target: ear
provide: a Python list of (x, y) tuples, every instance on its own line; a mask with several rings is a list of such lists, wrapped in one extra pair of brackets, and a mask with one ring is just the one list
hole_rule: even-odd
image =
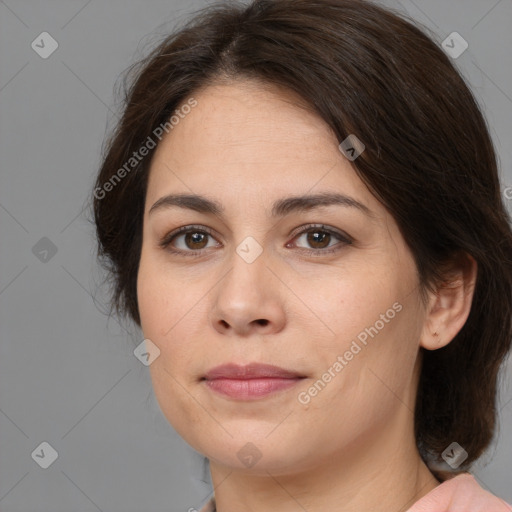
[(462, 253), (453, 258), (448, 264), (444, 272), (445, 280), (437, 286), (435, 292), (429, 292), (428, 307), (419, 345), (428, 350), (436, 350), (449, 344), (463, 327), (469, 315), (473, 298), (477, 275), (477, 264), (473, 257), (466, 253)]

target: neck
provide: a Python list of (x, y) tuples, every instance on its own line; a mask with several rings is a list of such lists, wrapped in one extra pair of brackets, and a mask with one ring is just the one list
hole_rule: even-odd
[(402, 405), (395, 411), (394, 420), (385, 427), (378, 425), (359, 437), (352, 447), (346, 447), (338, 453), (331, 453), (328, 459), (317, 461), (310, 467), (277, 475), (262, 465), (258, 472), (234, 469), (210, 460), (210, 468), (215, 494), (217, 512), (234, 512), (240, 510), (249, 510), (253, 512), (266, 512), (270, 510), (289, 512), (300, 510), (315, 512), (334, 510), (341, 512), (358, 512), (362, 511), (383, 512), (390, 511), (405, 512), (416, 502), (440, 483), (432, 474), (419, 455), (412, 429), (409, 409)]

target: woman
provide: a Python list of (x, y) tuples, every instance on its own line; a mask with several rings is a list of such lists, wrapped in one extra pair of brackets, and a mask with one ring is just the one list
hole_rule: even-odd
[(482, 115), (467, 86), (443, 51), (410, 22), (374, 4), (357, 0), (266, 0), (245, 5), (219, 3), (197, 14), (187, 26), (164, 40), (133, 72), (122, 118), (107, 147), (93, 196), (100, 255), (111, 270), (114, 284), (113, 304), (141, 327), (155, 394), (164, 415), (185, 441), (208, 459), (215, 494), (203, 510), (411, 511), (511, 511), (511, 507), (482, 488), (468, 471), (490, 443), (495, 432), (497, 376), (512, 341), (512, 232), (500, 192), (495, 153)]

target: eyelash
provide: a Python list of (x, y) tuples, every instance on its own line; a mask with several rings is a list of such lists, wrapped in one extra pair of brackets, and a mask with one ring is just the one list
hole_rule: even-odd
[[(342, 243), (335, 244), (333, 249), (310, 249), (298, 248), (303, 252), (310, 256), (320, 256), (334, 253), (340, 250), (346, 245), (350, 245), (354, 242), (349, 236), (341, 232), (328, 228), (323, 225), (310, 224), (300, 227), (303, 229), (293, 234), (293, 239), (297, 238), (302, 235), (315, 230), (321, 232), (327, 233), (334, 236), (339, 239)], [(159, 246), (172, 253), (185, 256), (198, 257), (202, 256), (207, 249), (182, 251), (178, 249), (172, 248), (171, 243), (178, 235), (189, 233), (199, 233), (206, 234), (214, 238), (212, 230), (204, 226), (188, 225), (190, 226), (184, 226), (164, 236), (159, 242)]]

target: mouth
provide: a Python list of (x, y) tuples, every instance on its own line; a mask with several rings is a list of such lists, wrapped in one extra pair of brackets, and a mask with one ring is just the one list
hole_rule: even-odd
[(250, 400), (263, 398), (278, 392), (292, 388), (306, 377), (298, 372), (285, 369), (277, 366), (257, 363), (251, 363), (247, 365), (239, 365), (232, 363), (219, 366), (212, 369), (201, 379), (209, 389), (226, 397), (241, 400)]

